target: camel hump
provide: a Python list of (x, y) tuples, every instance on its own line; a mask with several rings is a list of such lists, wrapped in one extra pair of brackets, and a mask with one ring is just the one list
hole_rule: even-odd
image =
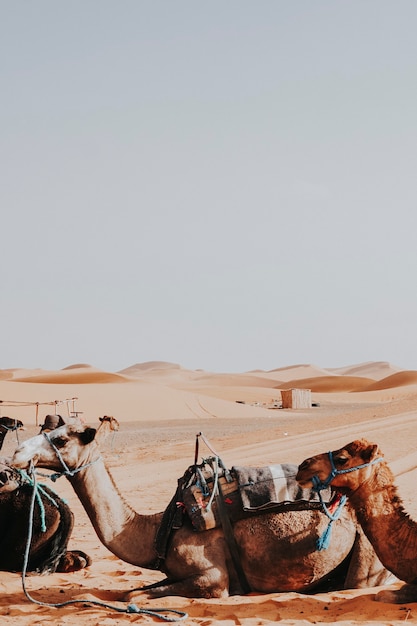
[(50, 414), (45, 416), (44, 422), (41, 427), (41, 432), (46, 431), (50, 431), (55, 429), (65, 424), (64, 420), (61, 415), (54, 415)]

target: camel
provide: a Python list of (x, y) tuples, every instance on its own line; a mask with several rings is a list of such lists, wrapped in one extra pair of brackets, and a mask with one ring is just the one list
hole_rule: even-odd
[(96, 433), (96, 441), (101, 445), (110, 434), (118, 431), (120, 427), (118, 420), (112, 416), (106, 416), (99, 417), (100, 425)]
[[(48, 436), (38, 435), (25, 441), (16, 450), (11, 463), (18, 468), (27, 468), (30, 463), (65, 475), (84, 507), (101, 542), (119, 559), (134, 565), (163, 572), (168, 577), (153, 585), (133, 590), (127, 596), (132, 601), (146, 593), (149, 597), (179, 595), (187, 597), (218, 598), (243, 592), (241, 583), (232, 563), (231, 552), (221, 527), (197, 533), (186, 514), (181, 525), (171, 536), (166, 556), (161, 563), (156, 550), (155, 541), (164, 513), (142, 514), (135, 511), (121, 495), (101, 456), (96, 435), (96, 429), (81, 425), (65, 425), (51, 432)], [(327, 550), (321, 551), (316, 550), (316, 540), (328, 526), (328, 517), (318, 509), (309, 508), (303, 510), (267, 513), (244, 518), (234, 523), (233, 531), (240, 553), (241, 562), (250, 590), (258, 592), (294, 591), (309, 592), (320, 589), (320, 585), (335, 580), (338, 569), (345, 567), (344, 580), (348, 588), (381, 584), (387, 574), (380, 564), (365, 537), (359, 533), (356, 521), (346, 506), (334, 526), (331, 544)]]
[(66, 423), (62, 416), (58, 414), (49, 414), (45, 416), (44, 422), (41, 426), (40, 433), (45, 431), (49, 432), (54, 429), (65, 424)]
[[(52, 490), (43, 485), (40, 494), (45, 517), (45, 530), (43, 530), (42, 518), (43, 514), (39, 506), (35, 505), (34, 512), (33, 534), (27, 571), (42, 574), (56, 572), (70, 572), (85, 568), (91, 564), (91, 558), (82, 551), (76, 550), (68, 551), (67, 546), (73, 529), (74, 521), (73, 514), (67, 504)], [(32, 487), (23, 474), (10, 467), (9, 463), (4, 460), (0, 462), (0, 571), (21, 571), (23, 567), (23, 556), (27, 542), (29, 518), (28, 514), (32, 497)], [(105, 416), (100, 419), (100, 425), (97, 431), (97, 437), (103, 442), (111, 432), (118, 430), (119, 426), (116, 418)], [(0, 420), (0, 440), (2, 444), (6, 431), (24, 427), (21, 421), (3, 416)], [(47, 415), (40, 431), (50, 431), (59, 424), (64, 424), (64, 420), (61, 416)]]
[(301, 486), (314, 485), (319, 491), (323, 485), (331, 484), (341, 492), (346, 494), (359, 522), (380, 560), (389, 571), (407, 584), (397, 590), (383, 590), (377, 594), (377, 600), (398, 603), (417, 602), (417, 524), (405, 510), (394, 481), (394, 476), (377, 444), (361, 439), (352, 442), (338, 450), (311, 457), (302, 462), (296, 478)]
[[(34, 512), (32, 540), (26, 570), (30, 572), (41, 574), (57, 572), (70, 572), (85, 568), (91, 563), (90, 557), (83, 552), (78, 550), (68, 551), (67, 547), (74, 523), (73, 515), (69, 507), (55, 492), (43, 485), (39, 494), (42, 501), (43, 511), (39, 505), (35, 505)], [(24, 564), (23, 556), (25, 552), (28, 537), (29, 519), (28, 513), (32, 499), (33, 487), (22, 473), (18, 472), (5, 463), (0, 462), (0, 571), (22, 572)]]
[(16, 434), (18, 430), (24, 430), (24, 426), (21, 420), (19, 420), (5, 416), (0, 417), (0, 449), (2, 448), (6, 434), (9, 432), (16, 432)]

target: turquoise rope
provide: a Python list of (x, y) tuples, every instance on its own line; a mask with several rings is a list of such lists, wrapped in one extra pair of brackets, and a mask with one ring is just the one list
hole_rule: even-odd
[(40, 512), (41, 526), (41, 532), (46, 532), (46, 517), (44, 504), (42, 500), (42, 495), (48, 499), (58, 510), (59, 506), (55, 499), (43, 488), (47, 486), (41, 484), (30, 478), (30, 477), (25, 470), (18, 470), (25, 483), (33, 487), (35, 494), (36, 500), (38, 504)]
[(329, 450), (328, 455), (331, 467), (331, 471), (328, 477), (323, 482), (317, 475), (312, 475), (313, 491), (318, 493), (321, 505), (324, 512), (330, 520), (328, 526), (321, 537), (318, 538), (317, 543), (317, 548), (319, 551), (325, 549), (329, 546), (332, 527), (331, 526), (333, 522), (339, 518), (346, 500), (346, 495), (342, 496), (340, 503), (333, 517), (328, 510), (322, 498), (321, 491), (329, 486), (334, 478), (338, 475), (340, 475), (353, 472), (383, 461), (383, 457), (378, 457), (367, 463), (361, 464), (357, 466), (345, 469), (338, 470), (335, 466), (333, 458), (333, 453)]
[(329, 522), (327, 527), (323, 534), (317, 539), (316, 546), (318, 551), (324, 550), (328, 548), (330, 544), (331, 535), (332, 531), (332, 526), (333, 522), (337, 520), (340, 516), (347, 499), (347, 498), (344, 494), (341, 498), (337, 508), (333, 516), (328, 509), (322, 498), (321, 492), (319, 490), (319, 496), (321, 505), (324, 512), (329, 519)]

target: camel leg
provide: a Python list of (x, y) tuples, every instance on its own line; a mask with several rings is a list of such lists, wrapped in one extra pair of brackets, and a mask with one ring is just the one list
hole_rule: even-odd
[(124, 596), (123, 600), (134, 602), (144, 597), (144, 593), (150, 598), (156, 598), (171, 595), (200, 598), (225, 598), (229, 596), (228, 583), (228, 576), (223, 575), (219, 570), (214, 568), (211, 570), (207, 570), (203, 573), (177, 581), (172, 581), (169, 579), (165, 579), (157, 583), (132, 590)]
[(65, 572), (65, 573), (77, 571), (85, 568), (92, 564), (92, 560), (88, 555), (82, 551), (76, 550), (72, 551), (67, 551), (61, 558), (58, 564), (56, 571), (59, 572)]
[(350, 563), (346, 577), (344, 588), (348, 589), (372, 587), (378, 586), (394, 582), (398, 579), (382, 565), (369, 541), (363, 532), (361, 528), (358, 528), (353, 548), (352, 550)]
[(403, 604), (411, 602), (417, 602), (417, 585), (409, 584), (405, 584), (400, 588), (396, 590), (383, 590), (379, 592), (375, 595), (375, 600), (381, 602), (391, 603), (396, 604)]

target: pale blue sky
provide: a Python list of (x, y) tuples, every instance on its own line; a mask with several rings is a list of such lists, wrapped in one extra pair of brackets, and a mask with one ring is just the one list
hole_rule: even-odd
[(404, 368), (417, 369), (417, 113), (417, 3), (413, 0), (215, 0), (205, 3), (194, 0), (70, 0), (0, 2), (1, 116), (2, 123), (0, 204), (2, 229), (0, 366), (58, 369), (77, 362), (113, 371), (147, 360), (164, 360), (213, 371), (243, 371), (306, 363), (332, 367), (383, 359)]

